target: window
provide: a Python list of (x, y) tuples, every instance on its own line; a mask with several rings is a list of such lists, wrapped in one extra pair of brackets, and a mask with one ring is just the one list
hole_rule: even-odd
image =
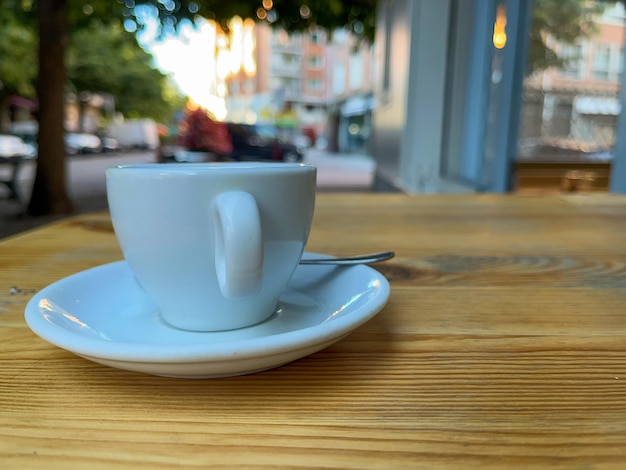
[(564, 59), (565, 63), (564, 67), (561, 72), (561, 76), (564, 78), (577, 79), (583, 79), (584, 63), (583, 46), (579, 44), (577, 45), (564, 45), (561, 50), (561, 57)]
[(299, 93), (300, 93), (300, 80), (291, 78), (287, 78), (283, 80), (284, 87), (287, 92), (291, 95), (295, 95)]
[(280, 75), (293, 75), (299, 73), (302, 60), (301, 56), (293, 53), (285, 52), (281, 52), (273, 51), (271, 58), (271, 63), (272, 71)]
[(621, 79), (623, 67), (623, 46), (618, 47), (618, 44), (599, 44), (594, 47), (593, 68), (592, 72), (594, 80), (598, 80), (614, 82), (619, 82)]
[(340, 95), (345, 92), (346, 82), (346, 64), (337, 62), (333, 65), (332, 86), (333, 93), (336, 95)]
[(344, 29), (337, 29), (337, 30), (333, 32), (332, 39), (333, 44), (342, 45), (346, 43), (348, 39), (348, 34), (346, 30)]
[(323, 42), (323, 35), (321, 31), (314, 31), (310, 33), (310, 39), (311, 43), (316, 44), (322, 44)]
[[(491, 192), (504, 192), (511, 188), (511, 160), (516, 151), (519, 125), (519, 111), (523, 80), (526, 70), (526, 43), (529, 33), (521, 27), (530, 17), (530, 2), (508, 0), (478, 1), (455, 0), (451, 5), (451, 12), (447, 64), (439, 64), (437, 71), (444, 79), (444, 114), (443, 126), (433, 127), (429, 134), (422, 135), (422, 141), (430, 138), (430, 134), (437, 136), (441, 146), (441, 180), (438, 185), (456, 183), (458, 187)], [(494, 41), (494, 26), (503, 19), (506, 14), (506, 42), (501, 37)], [(419, 125), (423, 128), (430, 126), (429, 117), (434, 116), (433, 106), (423, 116)], [(432, 28), (434, 20), (429, 17), (424, 26)], [(429, 96), (425, 94), (421, 101), (415, 101), (421, 105)], [(438, 91), (433, 74), (433, 92)], [(436, 152), (437, 141), (433, 141), (433, 152)], [(411, 79), (419, 81), (419, 76)]]
[(349, 64), (350, 62), (349, 76), (350, 88), (353, 90), (359, 89), (362, 85), (363, 79), (363, 69), (362, 58), (360, 54), (351, 54)]
[(323, 59), (322, 57), (317, 55), (313, 55), (308, 58), (308, 62), (310, 67), (316, 69), (322, 68), (323, 64)]
[(294, 66), (298, 66), (300, 65), (300, 61), (298, 56), (294, 54), (288, 53), (282, 53), (284, 54), (280, 54), (280, 62), (285, 66), (291, 67)]
[(320, 91), (322, 88), (322, 83), (320, 79), (318, 78), (310, 78), (312, 79), (308, 79), (307, 84), (308, 89), (314, 91)]
[(593, 65), (593, 79), (607, 81), (610, 79), (610, 74), (611, 50), (609, 45), (600, 44), (596, 45), (594, 50)]

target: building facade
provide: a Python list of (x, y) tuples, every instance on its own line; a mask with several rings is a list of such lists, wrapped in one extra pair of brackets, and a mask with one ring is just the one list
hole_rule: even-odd
[(348, 151), (364, 151), (367, 146), (371, 120), (373, 81), (373, 48), (371, 44), (359, 43), (349, 34), (339, 29), (332, 34), (320, 29), (313, 29), (300, 33), (288, 33), (283, 30), (274, 30), (269, 25), (261, 23), (255, 27), (255, 58), (257, 65), (255, 75), (246, 75), (242, 72), (229, 78), (227, 104), (230, 120), (252, 122), (270, 122), (276, 125), (285, 133), (305, 133), (314, 141), (325, 142), (331, 150)]
[(615, 144), (618, 117), (620, 112), (619, 95), (623, 72), (623, 64), (626, 14), (622, 3), (616, 3), (594, 20), (596, 32), (571, 44), (559, 44), (549, 37), (549, 44), (563, 58), (567, 60), (564, 69), (552, 68), (534, 73), (526, 79), (524, 89), (524, 103), (522, 109), (522, 123), (520, 133), (520, 154), (521, 158), (530, 157), (539, 145), (553, 153), (562, 150), (564, 154), (609, 151)]

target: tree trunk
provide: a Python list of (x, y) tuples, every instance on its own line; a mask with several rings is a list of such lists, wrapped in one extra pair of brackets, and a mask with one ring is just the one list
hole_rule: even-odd
[(64, 114), (66, 77), (65, 60), (65, 53), (67, 42), (67, 0), (39, 0), (38, 5), (39, 39), (38, 119), (39, 123), (37, 169), (28, 212), (33, 216), (52, 214), (69, 214), (75, 209), (67, 194), (64, 134)]
[(3, 110), (7, 109), (9, 105), (8, 102), (9, 94), (2, 92), (5, 90), (1, 90), (0, 93), (0, 133), (10, 132), (10, 122), (6, 122), (5, 114)]

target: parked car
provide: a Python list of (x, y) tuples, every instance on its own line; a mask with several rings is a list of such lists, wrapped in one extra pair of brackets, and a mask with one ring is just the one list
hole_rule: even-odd
[[(185, 162), (233, 160), (238, 161), (279, 161), (292, 162), (301, 161), (303, 157), (303, 152), (298, 146), (279, 137), (275, 128), (269, 125), (226, 123), (227, 134), (225, 131), (223, 138), (232, 140), (232, 148), (227, 152), (220, 153), (213, 150), (204, 148), (192, 150), (188, 147), (190, 139), (181, 138), (179, 146), (165, 146), (160, 149), (159, 156), (160, 161), (166, 162), (171, 161)], [(220, 133), (215, 132), (211, 137), (215, 135)], [(229, 144), (223, 147), (231, 147)]]
[(154, 150), (158, 148), (159, 144), (158, 124), (151, 119), (136, 119), (134, 120), (129, 120), (117, 123), (113, 123), (108, 126), (107, 136), (114, 139), (120, 148), (125, 149), (132, 149), (134, 148)]
[(100, 137), (101, 145), (101, 152), (108, 153), (117, 152), (120, 150), (120, 146), (117, 140), (111, 137), (103, 136)]
[(278, 137), (276, 130), (273, 126), (268, 125), (231, 123), (226, 123), (232, 139), (233, 150), (230, 157), (235, 160), (262, 160), (285, 161), (290, 162), (301, 161), (303, 157), (301, 150), (295, 145), (285, 141)]
[(17, 157), (30, 158), (36, 158), (36, 148), (32, 145), (25, 142), (20, 137), (12, 135), (0, 135), (0, 157), (5, 158)]
[(97, 153), (101, 151), (102, 145), (100, 138), (93, 134), (69, 132), (65, 134), (65, 143), (67, 154), (72, 155), (90, 153)]
[(290, 140), (301, 152), (311, 147), (313, 143), (310, 137), (301, 133), (297, 133), (290, 136)]

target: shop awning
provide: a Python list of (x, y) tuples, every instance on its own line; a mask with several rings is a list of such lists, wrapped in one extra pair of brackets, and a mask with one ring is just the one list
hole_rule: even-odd
[(373, 108), (373, 101), (372, 97), (364, 96), (355, 96), (347, 99), (340, 107), (340, 111), (343, 116), (350, 116), (366, 114), (365, 113)]
[(18, 107), (26, 109), (31, 110), (37, 109), (38, 106), (36, 102), (32, 100), (20, 96), (14, 95), (9, 98), (9, 104)]
[(604, 115), (619, 115), (621, 106), (618, 99), (613, 97), (576, 96), (574, 100), (574, 108), (578, 114)]

